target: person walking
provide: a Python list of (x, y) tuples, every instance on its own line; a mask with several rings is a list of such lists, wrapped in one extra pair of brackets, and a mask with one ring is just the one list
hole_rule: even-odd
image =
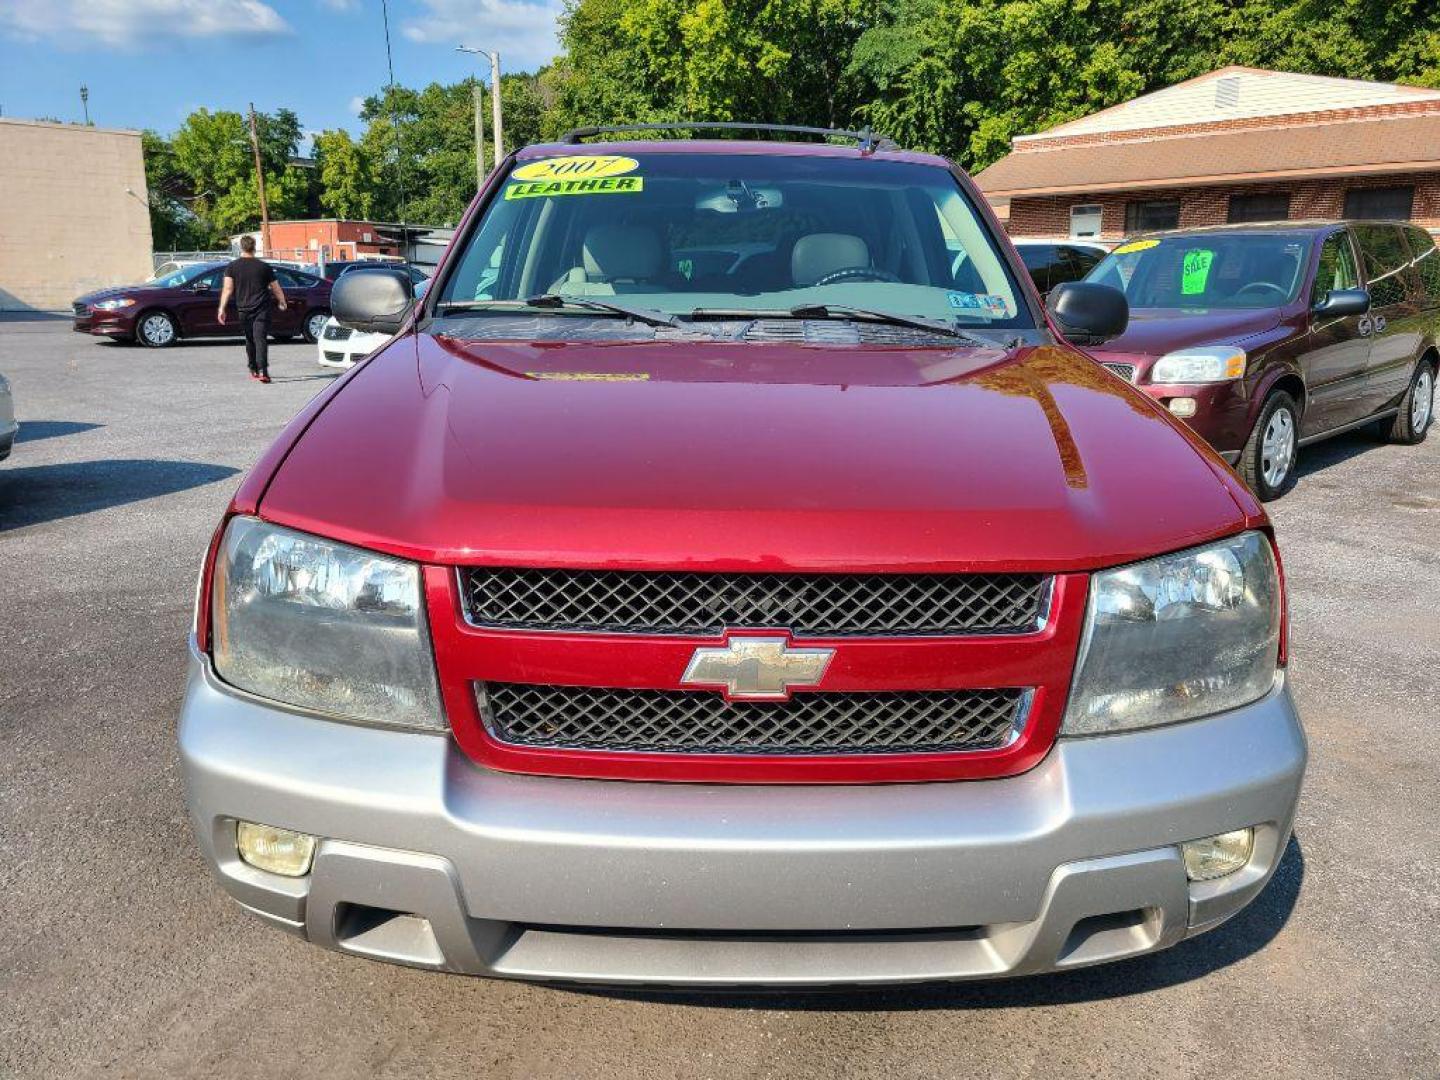
[(266, 384), (272, 382), (268, 370), (268, 338), (272, 301), (282, 311), (287, 309), (286, 298), (271, 266), (255, 256), (256, 244), (254, 237), (247, 235), (240, 238), (241, 255), (225, 268), (217, 319), (222, 326), (226, 322), (228, 305), (233, 295), (239, 315), (251, 378)]

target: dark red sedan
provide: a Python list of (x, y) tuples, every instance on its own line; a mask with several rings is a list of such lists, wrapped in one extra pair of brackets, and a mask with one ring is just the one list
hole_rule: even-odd
[(1299, 447), (1370, 423), (1392, 441), (1414, 444), (1423, 440), (1433, 417), (1437, 367), (1440, 362), (1440, 251), (1426, 231), (1404, 223), (1366, 222), (1287, 222), (1270, 225), (1186, 230), (1133, 239), (1117, 247), (1086, 279), (1124, 291), (1131, 307), (1127, 332), (1090, 351), (1098, 360), (1188, 422), (1230, 462), (1262, 500), (1277, 498), (1292, 482)]
[[(77, 298), (73, 303), (74, 331), (134, 342), (153, 348), (167, 347), (180, 338), (237, 336), (238, 314), (232, 303), (223, 326), (216, 316), (225, 263), (219, 262), (186, 267), (145, 283), (102, 290)], [(287, 310), (273, 312), (272, 337), (281, 341), (301, 335), (310, 343), (317, 340), (329, 315), (331, 282), (287, 267), (274, 266), (275, 274), (287, 298)]]

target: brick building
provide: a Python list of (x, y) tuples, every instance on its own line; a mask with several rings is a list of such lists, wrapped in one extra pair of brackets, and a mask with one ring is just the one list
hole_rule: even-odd
[(152, 273), (152, 239), (140, 132), (0, 117), (0, 310), (68, 310), (73, 297), (100, 287), (146, 280)]
[(1087, 237), (1110, 241), (1138, 231), (1239, 222), (1316, 218), (1399, 218), (1440, 232), (1440, 91), (1230, 66), (1034, 135), (1014, 138), (1011, 153), (975, 176), (976, 181), (1007, 222), (1010, 234), (1021, 237)]
[[(338, 219), (277, 220), (270, 223), (269, 257), (302, 263), (319, 264), (322, 255), (325, 262), (361, 259), (405, 259), (426, 266), (434, 265), (453, 235), (453, 228), (407, 224), (355, 221)], [(252, 234), (263, 249), (264, 243), (258, 232)]]

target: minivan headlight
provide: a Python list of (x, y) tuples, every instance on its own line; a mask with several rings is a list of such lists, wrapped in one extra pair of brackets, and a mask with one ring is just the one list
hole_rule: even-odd
[(1162, 356), (1152, 368), (1149, 378), (1152, 383), (1172, 384), (1215, 383), (1235, 380), (1244, 376), (1248, 354), (1243, 350), (1233, 345), (1195, 347), (1173, 351)]
[(1282, 597), (1278, 569), (1269, 540), (1259, 532), (1248, 532), (1217, 543), (1094, 575), (1076, 674), (1062, 730), (1067, 735), (1095, 734), (1174, 723), (1241, 706), (1264, 696), (1273, 686), (1279, 660)]
[(414, 728), (443, 729), (431, 642), (428, 634), (418, 566), (246, 517), (236, 517), (229, 523), (218, 553), (214, 575), (211, 637), (216, 674), (241, 690), (301, 708), (349, 719)]

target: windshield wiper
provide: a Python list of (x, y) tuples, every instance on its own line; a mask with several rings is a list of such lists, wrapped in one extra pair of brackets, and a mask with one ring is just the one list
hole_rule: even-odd
[(555, 294), (542, 294), (522, 300), (508, 301), (443, 301), (436, 305), (437, 310), (445, 314), (481, 310), (518, 310), (526, 308), (556, 309), (575, 308), (622, 317), (651, 326), (679, 326), (679, 321), (675, 316), (657, 309), (638, 308), (590, 298), (568, 297)]
[(831, 318), (854, 319), (931, 331), (983, 345), (989, 344), (944, 320), (921, 316), (882, 311), (845, 305), (816, 303), (795, 306), (789, 309), (788, 314), (796, 319), (824, 319)]
[(847, 305), (807, 304), (779, 310), (763, 309), (749, 309), (697, 308), (690, 312), (691, 319), (760, 319), (764, 318), (791, 319), (848, 319), (902, 326), (929, 331), (965, 340), (982, 347), (991, 347), (994, 343), (975, 336), (944, 320), (852, 307)]

